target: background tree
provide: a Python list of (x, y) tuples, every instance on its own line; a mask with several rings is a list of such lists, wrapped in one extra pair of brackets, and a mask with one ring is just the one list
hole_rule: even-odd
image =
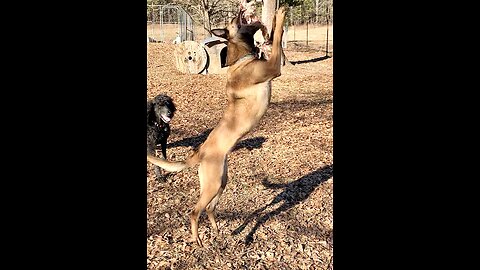
[[(290, 10), (286, 13), (288, 25), (293, 25), (309, 23), (325, 24), (332, 22), (333, 8), (333, 0), (261, 0), (256, 3), (257, 9), (257, 14), (270, 32), (272, 19), (278, 6), (285, 5), (289, 6)], [(161, 5), (170, 4), (174, 4), (182, 6), (192, 17), (195, 22), (202, 25), (205, 30), (204, 34), (210, 37), (212, 28), (222, 27), (225, 26), (229, 19), (235, 15), (239, 8), (240, 0), (147, 0), (147, 4)], [(282, 64), (290, 64), (283, 51), (282, 53), (283, 59)], [(253, 2), (258, 0), (249, 0)]]
[[(300, 1), (298, 0), (292, 0), (288, 1), (284, 0), (283, 1), (275, 0), (263, 0), (262, 13), (262, 23), (267, 27), (268, 31), (268, 33), (271, 33), (272, 26), (272, 22), (274, 15), (276, 11), (280, 5), (285, 5), (293, 4), (298, 4), (296, 3)], [(290, 61), (287, 58), (284, 52), (283, 47), (282, 50), (282, 60), (281, 58), (282, 65), (292, 65)], [(288, 17), (288, 12), (287, 15)]]
[(225, 22), (227, 18), (231, 17), (234, 12), (238, 9), (238, 0), (172, 0), (169, 1), (181, 6), (192, 16), (194, 20), (203, 24), (204, 29), (208, 31), (207, 35), (211, 35), (210, 33), (213, 28), (218, 25)]
[(275, 12), (277, 8), (277, 0), (264, 0), (263, 3), (261, 14), (261, 19), (263, 23), (267, 28), (269, 33), (271, 32), (272, 26), (272, 22)]
[[(286, 15), (294, 24), (315, 23), (325, 24), (328, 18), (331, 23), (331, 17), (333, 13), (333, 0), (264, 0), (259, 3), (257, 1), (257, 11), (258, 15), (262, 14), (262, 20), (269, 30), (271, 27), (271, 21), (278, 5), (288, 5), (292, 10)], [(211, 30), (211, 28), (224, 23), (233, 16), (238, 9), (240, 0), (147, 0), (148, 5), (152, 4), (157, 5), (174, 4), (182, 6), (197, 22), (203, 23), (207, 30)]]

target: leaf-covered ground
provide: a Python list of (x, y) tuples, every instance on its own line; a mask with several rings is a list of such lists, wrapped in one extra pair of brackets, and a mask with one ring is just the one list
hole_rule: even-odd
[[(272, 81), (272, 101), (265, 115), (257, 127), (243, 138), (228, 158), (228, 184), (219, 202), (216, 212), (220, 235), (216, 237), (212, 234), (209, 221), (203, 213), (199, 222), (199, 233), (204, 244), (203, 248), (187, 242), (190, 236), (189, 213), (199, 197), (197, 166), (172, 175), (164, 183), (154, 180), (152, 166), (147, 167), (148, 196), (147, 257), (147, 269), (333, 269), (333, 76), (332, 69), (333, 57), (325, 58), (323, 52), (303, 49), (292, 44), (285, 52), (288, 59), (297, 64), (282, 68), (282, 75)], [(168, 141), (167, 155), (170, 160), (183, 160), (191, 149), (203, 142), (211, 129), (216, 125), (223, 113), (226, 103), (225, 87), (226, 75), (199, 75), (183, 74), (176, 70), (173, 55), (174, 44), (149, 43), (147, 50), (147, 97), (151, 98), (159, 93), (166, 93), (173, 98), (177, 108), (177, 112), (171, 123), (171, 134)]]

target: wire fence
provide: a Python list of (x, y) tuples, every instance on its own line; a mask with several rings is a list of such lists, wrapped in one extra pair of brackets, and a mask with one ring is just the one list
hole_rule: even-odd
[(155, 5), (147, 5), (147, 40), (154, 42), (170, 42), (179, 43), (186, 40), (195, 40), (194, 31), (194, 24), (192, 18), (181, 6), (168, 4), (169, 5)]
[(321, 1), (317, 0), (317, 4), (315, 9), (308, 9), (302, 5), (290, 8), (287, 19), (287, 26), (288, 30), (286, 31), (287, 39), (287, 44), (294, 49), (319, 50), (330, 56), (333, 54), (333, 6), (331, 0)]
[[(333, 9), (330, 1), (323, 1), (318, 7), (316, 13), (306, 14), (304, 7), (300, 6), (290, 8), (286, 21), (284, 31), (284, 38), (283, 47), (287, 49), (298, 50), (321, 51), (330, 56), (333, 54)], [(170, 5), (147, 5), (147, 39), (151, 42), (157, 42), (178, 43), (187, 40), (192, 40), (201, 42), (211, 34), (205, 29), (203, 21), (193, 20), (191, 15), (180, 6), (168, 4)], [(228, 20), (226, 18), (223, 23), (212, 25), (212, 28), (223, 28)]]

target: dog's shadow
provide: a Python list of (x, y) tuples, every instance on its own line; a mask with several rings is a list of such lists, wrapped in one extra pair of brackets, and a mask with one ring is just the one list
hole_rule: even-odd
[[(243, 224), (233, 231), (231, 235), (236, 235), (242, 232), (251, 221), (256, 217), (256, 222), (248, 234), (245, 239), (245, 244), (250, 245), (253, 241), (253, 237), (258, 228), (270, 218), (288, 210), (303, 201), (306, 200), (315, 189), (319, 185), (333, 176), (333, 164), (321, 168), (302, 177), (288, 184), (275, 184), (271, 183), (266, 179), (262, 179), (262, 184), (267, 188), (274, 189), (283, 188), (284, 190), (279, 194), (268, 204), (252, 212), (246, 219)], [(270, 206), (276, 205), (281, 202), (283, 202), (279, 207), (272, 211), (264, 214), (261, 214), (264, 210)]]
[[(207, 138), (210, 133), (213, 129), (209, 129), (196, 136), (194, 136), (176, 141), (168, 144), (166, 148), (171, 148), (180, 146), (191, 147), (194, 149), (198, 148)], [(250, 150), (254, 149), (261, 148), (266, 139), (265, 137), (256, 137), (252, 138), (246, 139), (237, 143), (237, 144), (232, 151), (235, 151), (244, 148)]]

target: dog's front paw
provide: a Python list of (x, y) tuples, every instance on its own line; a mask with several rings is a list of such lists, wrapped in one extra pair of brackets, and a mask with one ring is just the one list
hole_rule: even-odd
[(173, 176), (177, 173), (170, 172), (166, 172), (164, 175), (165, 181), (169, 182), (167, 183), (172, 183), (174, 181), (174, 177)]
[(160, 182), (164, 182), (166, 181), (166, 177), (165, 175), (159, 167), (155, 167), (155, 172), (156, 180)]
[(285, 16), (286, 9), (285, 6), (281, 6), (276, 12), (276, 26), (283, 27)]

